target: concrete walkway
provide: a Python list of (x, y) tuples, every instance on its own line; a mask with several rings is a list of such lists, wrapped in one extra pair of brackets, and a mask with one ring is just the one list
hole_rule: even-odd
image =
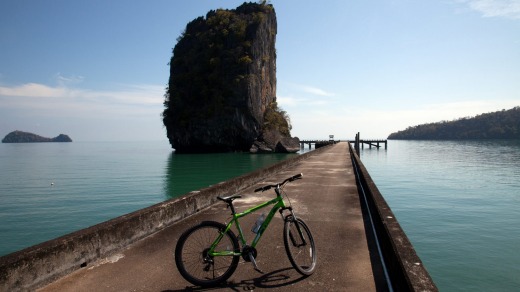
[[(217, 288), (205, 289), (194, 287), (180, 276), (174, 262), (173, 252), (178, 238), (185, 229), (204, 220), (226, 221), (230, 213), (224, 203), (218, 203), (123, 250), (118, 254), (77, 271), (39, 290), (45, 291), (245, 291), (269, 289), (273, 290), (306, 291), (372, 291), (385, 290), (380, 274), (377, 257), (371, 252), (373, 243), (370, 237), (366, 235), (364, 215), (361, 209), (347, 143), (339, 143), (320, 153), (310, 157), (294, 166), (267, 179), (264, 183), (269, 184), (279, 182), (294, 174), (303, 173), (303, 178), (287, 185), (285, 189), (289, 196), (295, 211), (309, 225), (316, 242), (318, 261), (315, 273), (309, 277), (302, 277), (292, 267), (285, 253), (282, 235), (283, 223), (279, 216), (274, 218), (259, 244), (257, 262), (265, 274), (261, 274), (255, 271), (250, 263), (241, 260), (238, 268), (227, 284)], [(252, 190), (264, 184), (260, 183), (242, 192), (243, 198), (235, 201), (236, 210), (241, 211), (275, 196), (272, 190), (256, 194)], [(241, 222), (248, 240), (252, 238), (250, 230), (257, 216), (253, 215), (244, 218)]]

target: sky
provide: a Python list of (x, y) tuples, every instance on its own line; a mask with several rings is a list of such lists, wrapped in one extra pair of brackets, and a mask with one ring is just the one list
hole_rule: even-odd
[[(303, 139), (328, 139), (329, 134), (338, 139), (353, 139), (358, 131), (362, 138), (385, 138), (391, 133), (419, 124), (456, 119), (520, 106), (520, 0), (335, 0), (331, 1), (271, 0), (277, 14), (278, 30), (276, 39), (277, 61), (277, 102), (290, 116), (293, 136)], [(188, 1), (155, 0), (151, 1), (96, 0), (84, 1), (54, 0), (0, 0), (0, 139), (15, 129), (53, 138), (62, 132), (77, 141), (168, 141), (161, 116), (173, 47), (189, 21), (218, 8), (233, 9), (245, 2), (208, 0)]]

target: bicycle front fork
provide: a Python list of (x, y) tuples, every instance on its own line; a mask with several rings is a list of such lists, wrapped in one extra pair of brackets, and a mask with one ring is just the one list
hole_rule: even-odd
[[(293, 210), (291, 206), (287, 207), (284, 207), (279, 209), (279, 211), (282, 217), (284, 223), (289, 217), (295, 218), (293, 219), (296, 220), (296, 215), (295, 215)], [(289, 210), (290, 214), (286, 216), (285, 217), (283, 212), (286, 210)]]
[[(304, 235), (300, 225), (294, 212), (291, 207), (287, 207), (280, 209), (280, 214), (282, 215), (282, 219), (285, 221), (290, 220), (295, 224), (297, 232), (297, 234), (293, 234), (292, 230), (289, 230), (289, 237), (293, 246), (298, 247), (305, 246), (307, 243)], [(284, 217), (283, 210), (284, 210), (287, 209), (290, 211), (290, 215), (288, 215)], [(300, 241), (297, 240), (300, 239)]]

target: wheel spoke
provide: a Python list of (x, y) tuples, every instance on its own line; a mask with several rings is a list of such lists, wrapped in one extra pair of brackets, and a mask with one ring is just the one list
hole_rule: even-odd
[[(205, 286), (209, 286), (217, 284), (229, 278), (235, 270), (238, 264), (239, 256), (221, 256), (213, 257), (208, 254), (210, 247), (221, 232), (225, 227), (222, 223), (208, 221), (192, 228), (185, 232), (179, 239), (175, 252), (175, 260), (180, 273), (188, 281), (196, 285)], [(235, 250), (238, 250), (238, 241), (235, 235), (230, 231), (225, 234), (215, 248), (216, 253), (231, 247)]]
[(294, 268), (303, 275), (309, 275), (313, 273), (316, 265), (316, 253), (313, 239), (309, 229), (305, 223), (300, 219), (296, 219), (299, 221), (289, 220), (286, 221), (284, 231), (284, 242), (289, 259)]

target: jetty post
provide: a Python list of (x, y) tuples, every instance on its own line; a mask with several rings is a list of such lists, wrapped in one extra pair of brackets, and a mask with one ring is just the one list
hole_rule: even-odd
[(380, 144), (384, 144), (386, 150), (387, 148), (387, 139), (370, 139), (366, 140), (364, 139), (360, 139), (360, 133), (358, 132), (355, 137), (354, 141), (351, 141), (351, 143), (354, 143), (354, 149), (358, 155), (359, 157), (360, 146), (362, 150), (363, 148), (364, 150), (364, 144), (368, 144), (371, 150), (372, 146), (379, 148), (382, 147)]

